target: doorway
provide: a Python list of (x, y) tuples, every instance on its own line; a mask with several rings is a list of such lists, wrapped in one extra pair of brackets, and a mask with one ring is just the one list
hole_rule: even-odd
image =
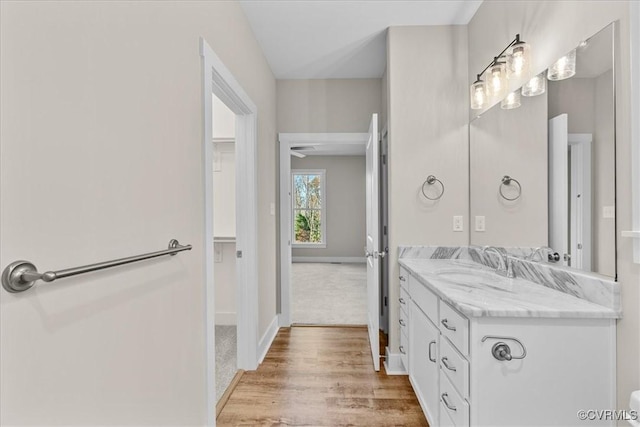
[[(317, 165), (312, 169), (295, 169), (291, 164), (301, 163), (296, 160), (338, 150), (355, 150), (364, 156), (364, 185), (363, 192), (365, 196), (364, 213), (358, 216), (359, 221), (366, 224), (364, 238), (360, 242), (353, 258), (366, 266), (362, 272), (366, 272), (366, 292), (362, 301), (366, 307), (366, 316), (361, 317), (368, 329), (374, 368), (379, 370), (380, 276), (380, 264), (386, 253), (380, 243), (380, 203), (379, 199), (380, 185), (379, 179), (380, 169), (380, 138), (377, 122), (377, 114), (373, 114), (369, 133), (338, 133), (306, 134), (280, 133), (280, 272), (280, 326), (289, 326), (296, 321), (293, 311), (294, 287), (293, 261), (308, 261), (299, 252), (294, 260), (294, 250), (300, 249), (297, 244), (311, 243), (321, 248), (323, 244), (332, 243), (319, 238), (306, 242), (296, 233), (305, 224), (305, 218), (298, 218), (298, 210), (306, 210), (310, 207), (305, 204), (298, 207), (296, 198), (301, 198), (296, 192), (296, 174), (303, 183), (315, 180), (323, 181), (324, 170)], [(326, 286), (327, 273), (316, 272), (316, 276), (321, 278), (317, 286)], [(322, 234), (321, 226), (316, 232), (316, 236)], [(324, 262), (332, 262), (331, 257), (327, 257)]]
[(203, 104), (203, 161), (202, 168), (203, 172), (205, 209), (203, 216), (205, 227), (203, 258), (205, 268), (204, 275), (205, 279), (206, 311), (205, 328), (207, 375), (206, 381), (208, 426), (215, 425), (216, 411), (216, 380), (215, 376), (216, 358), (215, 333), (216, 311), (214, 221), (214, 184), (213, 94), (235, 115), (234, 136), (235, 196), (235, 252), (230, 259), (235, 259), (236, 287), (235, 293), (237, 333), (237, 368), (247, 370), (255, 370), (259, 364), (258, 345), (258, 298), (257, 201), (257, 107), (205, 40), (201, 37), (200, 46), (203, 68), (202, 94)]

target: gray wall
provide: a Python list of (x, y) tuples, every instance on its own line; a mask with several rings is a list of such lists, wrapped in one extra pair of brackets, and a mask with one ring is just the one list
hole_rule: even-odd
[[(477, 72), (519, 32), (534, 50), (532, 72), (539, 72), (568, 51), (615, 20), (620, 20), (619, 35), (620, 44), (616, 61), (616, 152), (617, 162), (616, 179), (618, 184), (617, 193), (617, 235), (622, 230), (632, 230), (631, 203), (630, 74), (629, 1), (571, 1), (553, 2), (497, 0), (483, 3), (469, 25), (469, 85)], [(622, 302), (624, 318), (617, 322), (617, 392), (619, 408), (627, 408), (630, 391), (640, 389), (640, 333), (640, 265), (633, 263), (632, 238), (617, 238), (617, 270), (622, 289)], [(513, 82), (513, 88), (521, 86), (523, 82)]]
[[(397, 353), (399, 344), (398, 305), (399, 287), (394, 277), (398, 277), (397, 250), (398, 245), (424, 244), (429, 245), (467, 245), (469, 240), (468, 231), (468, 128), (467, 39), (466, 26), (411, 26), (389, 28), (387, 58), (389, 145), (389, 250), (391, 285), (389, 291), (390, 348)], [(421, 195), (421, 185), (431, 173), (442, 181), (446, 188), (444, 196), (437, 202), (429, 202)], [(452, 232), (453, 215), (464, 216), (464, 232)]]
[(294, 248), (292, 252), (293, 257), (354, 257), (363, 258), (363, 248), (365, 244), (366, 223), (365, 218), (365, 156), (308, 156), (304, 158), (292, 157), (291, 169), (326, 169), (326, 248)]
[(277, 126), (278, 132), (295, 132), (304, 133), (327, 132), (368, 132), (372, 113), (381, 113), (381, 79), (330, 79), (324, 80), (277, 80)]

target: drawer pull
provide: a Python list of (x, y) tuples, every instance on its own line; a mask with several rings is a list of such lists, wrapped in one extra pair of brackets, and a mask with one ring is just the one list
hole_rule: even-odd
[(402, 354), (406, 354), (406, 353), (403, 346), (401, 345), (399, 348), (399, 349)]
[(456, 331), (456, 327), (454, 326), (450, 326), (448, 323), (448, 319), (446, 318), (441, 320), (441, 324), (447, 329), (455, 332)]
[(448, 409), (453, 411), (457, 411), (457, 408), (449, 403), (448, 398), (448, 393), (442, 393), (441, 395), (441, 399), (442, 401)]
[(401, 304), (405, 305), (406, 303), (404, 299), (405, 298), (400, 297), (399, 300), (400, 304)]
[(401, 275), (400, 277), (399, 275), (399, 280), (403, 282), (407, 280), (406, 279), (405, 277)]
[(406, 326), (406, 324), (403, 319), (399, 319), (399, 322), (401, 326)]
[(429, 352), (428, 357), (430, 361), (435, 363), (436, 361), (435, 357), (432, 357), (432, 345), (436, 344), (436, 341), (434, 340), (430, 342), (429, 341), (429, 345), (428, 350), (429, 348), (428, 354)]
[(442, 357), (441, 360), (442, 363), (445, 368), (451, 371), (456, 372), (457, 370), (456, 368), (448, 363), (448, 358), (446, 357)]

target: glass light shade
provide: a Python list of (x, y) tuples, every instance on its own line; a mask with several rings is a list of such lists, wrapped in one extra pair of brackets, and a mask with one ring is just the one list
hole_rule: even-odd
[(546, 72), (542, 72), (534, 77), (530, 80), (526, 84), (522, 86), (522, 96), (536, 96), (545, 93), (546, 89)]
[(505, 63), (497, 63), (490, 67), (487, 73), (487, 91), (490, 96), (496, 98), (501, 98), (505, 96), (507, 92), (508, 88), (508, 82), (506, 74), (506, 67)]
[(554, 81), (561, 80), (569, 78), (575, 75), (576, 69), (576, 50), (574, 49), (566, 55), (562, 57), (553, 64), (549, 68), (547, 72), (547, 79)]
[(514, 78), (527, 77), (529, 74), (531, 60), (530, 59), (530, 45), (523, 42), (518, 42), (510, 48), (507, 54), (507, 73), (510, 78)]
[(521, 91), (517, 90), (516, 91), (509, 93), (501, 102), (501, 108), (504, 109), (513, 109), (517, 108), (521, 106), (521, 101), (520, 92)]
[(486, 84), (483, 80), (479, 80), (470, 85), (470, 97), (471, 109), (481, 109), (485, 107), (488, 101), (488, 97)]

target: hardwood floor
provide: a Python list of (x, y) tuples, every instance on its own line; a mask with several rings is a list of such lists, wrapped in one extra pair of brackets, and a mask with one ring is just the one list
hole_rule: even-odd
[(335, 426), (428, 426), (411, 386), (406, 376), (387, 376), (382, 369), (379, 373), (373, 371), (366, 328), (356, 327), (294, 327), (280, 329), (264, 361), (256, 371), (245, 372), (217, 419), (217, 426), (272, 426), (276, 425)]

